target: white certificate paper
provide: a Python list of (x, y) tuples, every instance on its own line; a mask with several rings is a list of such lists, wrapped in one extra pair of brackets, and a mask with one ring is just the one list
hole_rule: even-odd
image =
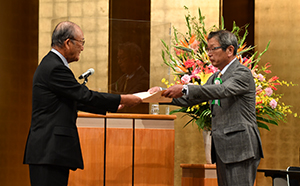
[(168, 98), (160, 95), (162, 94), (164, 90), (163, 91), (159, 91), (152, 94), (151, 94), (148, 92), (143, 92), (132, 94), (139, 97), (143, 100), (144, 103), (168, 103), (172, 102), (172, 98)]

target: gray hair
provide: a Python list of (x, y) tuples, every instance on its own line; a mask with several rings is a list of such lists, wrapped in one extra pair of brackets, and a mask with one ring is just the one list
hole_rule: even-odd
[(74, 39), (75, 37), (75, 28), (76, 24), (75, 23), (66, 21), (67, 22), (62, 22), (57, 25), (54, 30), (52, 34), (52, 36), (51, 47), (58, 46), (58, 47), (62, 47), (65, 40), (70, 39)]
[(219, 43), (220, 44), (223, 51), (227, 51), (226, 50), (231, 44), (234, 48), (234, 53), (232, 54), (236, 55), (237, 54), (238, 44), (236, 36), (232, 33), (228, 31), (224, 30), (218, 30), (220, 31), (211, 32), (209, 33), (207, 41), (208, 40), (212, 38), (215, 38)]

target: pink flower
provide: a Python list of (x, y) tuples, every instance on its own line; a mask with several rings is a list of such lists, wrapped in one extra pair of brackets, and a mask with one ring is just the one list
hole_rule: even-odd
[(188, 84), (189, 83), (191, 79), (189, 75), (185, 74), (181, 79), (181, 82), (184, 84)]
[(277, 105), (277, 102), (273, 99), (272, 99), (269, 104), (273, 110), (274, 109), (275, 109)]
[(201, 72), (202, 71), (198, 68), (195, 68), (193, 72), (192, 70), (192, 75), (190, 76), (191, 80), (192, 78), (197, 79), (201, 78), (199, 76)]
[(262, 74), (258, 74), (258, 78), (260, 81), (264, 81), (265, 79), (263, 75)]
[(265, 91), (267, 96), (271, 96), (273, 92), (272, 88), (268, 87), (265, 89)]

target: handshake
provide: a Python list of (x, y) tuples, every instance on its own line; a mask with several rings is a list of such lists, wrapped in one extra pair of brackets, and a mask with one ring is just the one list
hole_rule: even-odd
[[(125, 95), (121, 95), (121, 99), (119, 107), (119, 110), (125, 107), (133, 107), (141, 103), (142, 103), (143, 100), (139, 97), (135, 95), (129, 94), (123, 94)], [(183, 86), (181, 85), (175, 85), (171, 87), (162, 92), (161, 96), (169, 98), (178, 98), (182, 96), (183, 96), (182, 90)], [(157, 87), (153, 87), (148, 90), (149, 93), (152, 94), (161, 90), (161, 88), (156, 86)]]

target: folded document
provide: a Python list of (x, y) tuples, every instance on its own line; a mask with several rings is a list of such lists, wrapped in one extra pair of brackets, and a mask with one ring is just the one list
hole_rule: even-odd
[(164, 91), (159, 91), (151, 94), (148, 92), (143, 92), (132, 94), (139, 97), (143, 100), (144, 103), (168, 103), (172, 102), (172, 98), (168, 98), (160, 95), (166, 90), (162, 90)]

